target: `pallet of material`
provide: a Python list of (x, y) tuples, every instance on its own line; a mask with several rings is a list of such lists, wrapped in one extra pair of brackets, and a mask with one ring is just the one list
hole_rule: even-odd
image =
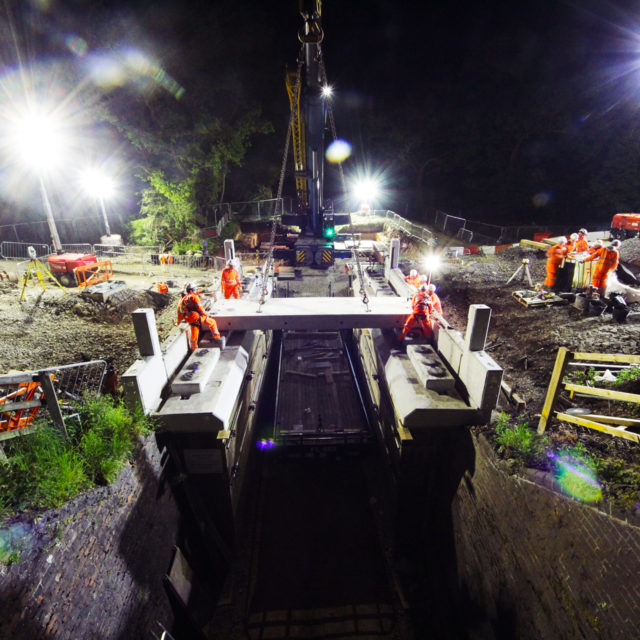
[(512, 293), (512, 297), (518, 302), (526, 307), (545, 307), (550, 305), (567, 304), (567, 300), (550, 293), (541, 295), (539, 292), (528, 290), (517, 290)]

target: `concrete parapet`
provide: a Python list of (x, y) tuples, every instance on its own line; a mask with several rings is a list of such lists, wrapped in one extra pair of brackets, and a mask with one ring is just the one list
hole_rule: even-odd
[(161, 351), (160, 343), (156, 326), (154, 310), (146, 308), (141, 308), (132, 312), (132, 318), (139, 351), (141, 356), (149, 356), (160, 355)]

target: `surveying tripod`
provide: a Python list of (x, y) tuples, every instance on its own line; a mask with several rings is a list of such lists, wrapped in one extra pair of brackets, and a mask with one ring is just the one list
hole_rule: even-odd
[(19, 301), (22, 302), (26, 289), (28, 283), (32, 276), (32, 272), (34, 273), (41, 285), (44, 292), (45, 286), (43, 274), (47, 276), (64, 291), (65, 291), (63, 287), (47, 268), (37, 259), (37, 255), (35, 250), (31, 245), (28, 249), (28, 254), (30, 258), (30, 261), (24, 276), (22, 290)]
[(532, 288), (534, 287), (531, 276), (529, 268), (529, 259), (524, 258), (521, 264), (509, 279), (507, 282), (508, 285), (521, 271), (521, 280), (524, 280), (525, 274), (527, 278), (529, 283)]

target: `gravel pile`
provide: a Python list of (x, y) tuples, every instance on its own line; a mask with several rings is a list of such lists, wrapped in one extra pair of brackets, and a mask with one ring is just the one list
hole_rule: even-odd
[(635, 238), (630, 238), (623, 241), (620, 248), (620, 257), (622, 261), (633, 265), (640, 266), (640, 238), (633, 237)]

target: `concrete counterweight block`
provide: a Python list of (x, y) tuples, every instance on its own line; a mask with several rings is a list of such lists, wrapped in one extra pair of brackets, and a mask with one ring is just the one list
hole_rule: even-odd
[(470, 351), (484, 351), (491, 315), (491, 309), (487, 305), (479, 304), (474, 304), (469, 307), (467, 328), (465, 336), (465, 348)]

